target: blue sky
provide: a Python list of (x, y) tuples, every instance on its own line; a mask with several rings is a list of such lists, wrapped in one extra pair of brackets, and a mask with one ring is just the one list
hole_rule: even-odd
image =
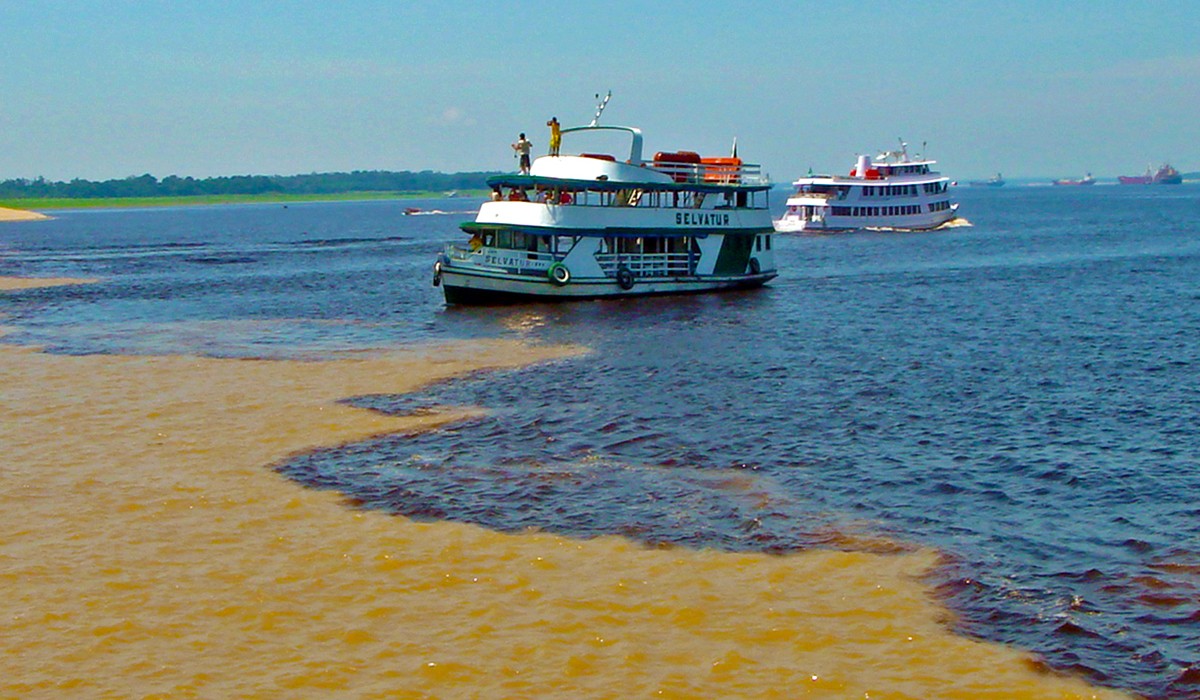
[(528, 132), (538, 153), (547, 145), (545, 122), (552, 114), (567, 126), (591, 120), (595, 92), (613, 91), (605, 123), (641, 126), (648, 150), (690, 150), (723, 156), (737, 136), (740, 155), (783, 183), (809, 170), (848, 171), (857, 153), (893, 148), (900, 137), (936, 159), (950, 177), (1020, 176), (1115, 176), (1168, 160), (1182, 170), (1200, 170), (1200, 3), (1180, 2), (799, 2), (677, 2), (518, 3), (438, 2), (73, 2), (0, 0), (0, 28), (5, 46), (0, 95), (0, 178), (101, 179), (141, 174), (170, 175), (288, 174), (358, 169), (450, 171), (508, 169), (515, 165), (508, 145), (520, 130)]

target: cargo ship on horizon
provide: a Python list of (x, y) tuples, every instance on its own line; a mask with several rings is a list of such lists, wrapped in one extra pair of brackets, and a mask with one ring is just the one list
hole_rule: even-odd
[(1182, 175), (1169, 164), (1163, 164), (1157, 171), (1152, 173), (1148, 165), (1145, 174), (1138, 176), (1118, 176), (1119, 184), (1131, 184), (1135, 185), (1154, 184), (1182, 184)]
[(1000, 173), (998, 173), (993, 177), (983, 180), (971, 180), (968, 184), (973, 187), (999, 187), (1004, 185), (1005, 181)]
[(1095, 179), (1089, 171), (1084, 178), (1078, 180), (1070, 179), (1062, 179), (1056, 180), (1052, 183), (1057, 186), (1086, 186), (1095, 184)]

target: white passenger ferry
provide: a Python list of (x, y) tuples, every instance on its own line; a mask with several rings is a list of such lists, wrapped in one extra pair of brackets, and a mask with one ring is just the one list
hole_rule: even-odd
[(607, 97), (589, 125), (561, 129), (564, 144), (588, 132), (613, 132), (630, 138), (630, 149), (626, 158), (596, 153), (538, 156), (527, 175), (511, 174), (488, 179), (493, 201), (483, 203), (475, 220), (460, 227), (471, 238), (467, 245), (449, 245), (435, 263), (433, 283), (442, 286), (447, 304), (491, 304), (533, 299), (553, 300), (696, 292), (757, 287), (776, 277), (768, 199), (770, 186), (759, 166), (743, 163), (735, 154), (731, 157), (703, 158), (693, 152), (660, 152), (644, 160), (642, 131), (634, 127), (598, 125)]
[(861, 154), (849, 176), (811, 175), (794, 181), (795, 190), (788, 200), (784, 215), (774, 223), (778, 232), (841, 231), (863, 229), (927, 230), (943, 225), (956, 217), (958, 204), (951, 201), (948, 191), (949, 179), (933, 169), (936, 161), (920, 158), (910, 159), (906, 144), (902, 142), (900, 150), (884, 152), (874, 160)]

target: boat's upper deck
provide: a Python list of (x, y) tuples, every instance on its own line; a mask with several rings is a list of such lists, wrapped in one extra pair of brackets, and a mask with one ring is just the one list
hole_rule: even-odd
[(643, 138), (641, 130), (634, 127), (593, 124), (584, 126), (561, 129), (564, 145), (580, 137), (601, 134), (623, 134), (629, 137), (628, 155), (624, 158), (610, 154), (582, 152), (567, 155), (560, 146), (559, 154), (538, 157), (532, 164), (528, 175), (505, 175), (489, 179), (488, 184), (494, 189), (498, 187), (566, 187), (576, 190), (612, 191), (634, 187), (649, 191), (725, 192), (769, 189), (769, 179), (763, 175), (761, 165), (743, 162), (735, 153), (728, 157), (703, 157), (693, 151), (658, 152), (648, 160), (643, 157)]
[(918, 184), (939, 182), (948, 179), (935, 169), (937, 161), (920, 157), (910, 158), (906, 143), (901, 142), (901, 148), (897, 151), (885, 151), (873, 159), (867, 155), (859, 155), (855, 165), (846, 176), (826, 174), (815, 175), (810, 172), (808, 176), (797, 179), (793, 184), (798, 187), (815, 185), (862, 186), (879, 186), (897, 184)]
[(649, 192), (697, 193), (714, 194), (734, 192), (766, 192), (773, 186), (768, 182), (751, 184), (743, 181), (706, 180), (702, 175), (689, 177), (680, 181), (643, 178), (639, 179), (575, 178), (532, 174), (528, 175), (506, 174), (489, 178), (486, 183), (494, 191), (505, 189), (532, 190), (561, 190), (569, 192), (581, 192), (614, 193), (633, 189)]

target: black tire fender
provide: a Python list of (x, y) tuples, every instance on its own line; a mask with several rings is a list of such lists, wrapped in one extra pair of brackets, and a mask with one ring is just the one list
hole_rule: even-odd
[(629, 290), (635, 285), (635, 279), (633, 273), (626, 267), (622, 266), (618, 268), (616, 275), (616, 279), (619, 286), (624, 290)]

